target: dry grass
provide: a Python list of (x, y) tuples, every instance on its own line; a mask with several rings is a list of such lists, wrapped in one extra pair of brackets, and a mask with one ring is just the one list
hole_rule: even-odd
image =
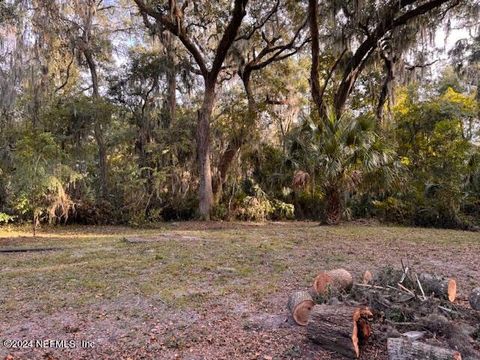
[[(480, 277), (480, 234), (470, 232), (378, 226), (347, 225), (336, 227), (322, 227), (314, 223), (240, 224), (242, 223), (194, 223), (167, 224), (161, 227), (142, 230), (118, 227), (67, 227), (42, 230), (36, 240), (21, 228), (0, 229), (0, 247), (60, 247), (61, 251), (0, 254), (1, 279), (0, 284), (0, 338), (64, 337), (72, 326), (80, 328), (74, 335), (80, 339), (87, 338), (103, 345), (95, 350), (98, 358), (109, 358), (106, 344), (111, 345), (112, 358), (144, 356), (157, 359), (194, 356), (210, 358), (293, 358), (292, 352), (305, 359), (314, 350), (297, 335), (285, 339), (289, 333), (302, 334), (295, 328), (278, 326), (264, 331), (271, 344), (256, 336), (258, 347), (250, 339), (249, 321), (257, 317), (284, 315), (284, 300), (292, 289), (307, 288), (318, 270), (343, 266), (359, 277), (364, 270), (397, 263), (404, 257), (423, 269), (459, 277), (460, 293), (465, 295)], [(216, 331), (202, 331), (202, 325), (224, 318), (221, 329), (227, 345), (220, 345), (210, 338)], [(51, 358), (88, 358), (88, 353), (80, 351), (67, 355), (52, 349)], [(16, 357), (30, 359), (46, 351), (33, 352), (29, 350), (13, 352)], [(124, 236), (149, 240), (134, 244), (123, 241)], [(249, 342), (247, 356), (240, 351), (242, 338)], [(0, 347), (0, 358), (9, 354), (8, 349)], [(281, 346), (273, 340), (279, 336), (284, 339)], [(125, 336), (136, 341), (123, 343)], [(197, 330), (193, 341), (192, 329)], [(175, 332), (174, 341), (169, 337)]]

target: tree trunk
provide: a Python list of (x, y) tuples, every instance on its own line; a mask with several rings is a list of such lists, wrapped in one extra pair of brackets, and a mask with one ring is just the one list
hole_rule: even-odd
[[(94, 127), (94, 137), (96, 141), (98, 149), (98, 157), (99, 163), (98, 167), (99, 173), (99, 181), (100, 197), (104, 198), (107, 194), (107, 154), (103, 130), (100, 122), (101, 120), (96, 115)], [(82, 50), (89, 68), (92, 82), (92, 96), (95, 101), (100, 101), (98, 78), (95, 61), (91, 52), (88, 48), (89, 44), (84, 43)]]
[(199, 175), (200, 179), (199, 190), (199, 213), (202, 220), (209, 220), (211, 209), (213, 205), (212, 177), (211, 170), (210, 137), (210, 120), (214, 105), (215, 99), (215, 80), (211, 81), (206, 80), (206, 84), (203, 103), (201, 108), (198, 113), (198, 118), (196, 138), (197, 144), (197, 155), (199, 166)]
[(288, 301), (287, 306), (294, 320), (298, 325), (305, 326), (308, 321), (310, 313), (315, 304), (311, 296), (308, 292), (304, 291), (296, 291), (289, 297)]
[(310, 339), (324, 348), (345, 356), (349, 358), (358, 358), (360, 354), (360, 348), (366, 341), (371, 334), (371, 327), (369, 321), (373, 315), (368, 307), (355, 307), (343, 305), (316, 305), (310, 313), (310, 318), (307, 325), (307, 334)]
[(198, 113), (197, 131), (196, 136), (200, 183), (199, 186), (199, 213), (202, 219), (206, 220), (210, 219), (210, 214), (213, 203), (212, 178), (210, 160), (210, 119), (215, 100), (215, 88), (217, 79), (229, 50), (236, 38), (238, 30), (246, 14), (246, 7), (249, 0), (235, 0), (231, 17), (218, 44), (213, 58), (211, 64), (211, 69), (208, 70), (207, 63), (195, 41), (187, 36), (188, 32), (183, 26), (182, 16), (178, 15), (181, 11), (175, 2), (169, 3), (171, 12), (170, 16), (166, 16), (162, 11), (157, 11), (157, 8), (152, 7), (141, 0), (134, 0), (144, 17), (145, 22), (149, 23), (146, 15), (148, 15), (156, 19), (158, 24), (177, 37), (194, 58), (204, 79), (205, 85), (203, 104)]
[(322, 119), (325, 111), (324, 106), (322, 93), (320, 85), (319, 76), (319, 34), (317, 17), (318, 15), (318, 0), (309, 0), (308, 6), (309, 16), (309, 24), (311, 40), (311, 58), (310, 85), (312, 98), (319, 115), (320, 119)]
[(217, 204), (222, 195), (223, 190), (223, 186), (226, 180), (228, 172), (234, 160), (240, 149), (245, 143), (251, 127), (256, 123), (258, 112), (257, 104), (252, 91), (250, 83), (251, 73), (251, 69), (246, 69), (242, 75), (242, 80), (246, 94), (248, 103), (248, 111), (247, 118), (241, 129), (239, 134), (233, 136), (226, 149), (221, 156), (218, 167), (218, 175), (213, 184), (214, 200)]
[(174, 40), (172, 34), (166, 33), (165, 43), (166, 47), (167, 55), (167, 65), (168, 67), (166, 75), (167, 81), (167, 101), (166, 99), (167, 115), (164, 125), (165, 128), (169, 128), (171, 124), (175, 121), (176, 115), (176, 74), (175, 55)]
[(377, 122), (377, 129), (382, 128), (384, 121), (384, 108), (388, 98), (391, 94), (391, 89), (393, 84), (394, 78), (394, 65), (395, 59), (388, 58), (388, 55), (382, 55), (383, 60), (384, 58), (385, 70), (386, 74), (383, 83), (378, 102), (376, 114)]
[(107, 194), (107, 154), (103, 131), (102, 127), (97, 118), (94, 127), (94, 136), (96, 140), (98, 150), (99, 166), (98, 164), (99, 171), (99, 175), (100, 197), (105, 198)]
[(434, 346), (416, 341), (412, 342), (406, 339), (398, 338), (390, 338), (387, 340), (388, 358), (390, 360), (414, 360), (419, 359), (442, 360), (461, 360), (462, 358), (461, 354), (457, 351)]
[(326, 190), (326, 218), (327, 224), (331, 225), (335, 225), (339, 224), (342, 215), (342, 211), (341, 194), (338, 188), (330, 186)]
[(385, 13), (386, 15), (371, 32), (359, 46), (347, 64), (344, 71), (342, 80), (334, 96), (335, 110), (338, 118), (343, 113), (347, 100), (353, 90), (356, 81), (365, 67), (370, 57), (376, 49), (380, 39), (391, 30), (403, 26), (413, 19), (429, 12), (436, 8), (440, 7), (450, 0), (431, 0), (403, 13), (398, 10), (403, 10), (406, 6), (411, 5), (414, 1), (393, 2), (391, 10)]

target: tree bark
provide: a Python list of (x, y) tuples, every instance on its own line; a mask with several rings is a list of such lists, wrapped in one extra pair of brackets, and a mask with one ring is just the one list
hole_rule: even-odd
[(355, 307), (343, 305), (316, 305), (310, 313), (310, 318), (307, 325), (307, 334), (310, 339), (324, 348), (335, 352), (349, 358), (358, 358), (360, 354), (360, 348), (366, 341), (371, 334), (371, 327), (369, 321), (372, 316), (372, 312), (366, 307)]
[(387, 338), (388, 360), (413, 360), (420, 359), (443, 360), (461, 360), (462, 358), (461, 354), (457, 351), (451, 350), (415, 341), (412, 342), (408, 340), (400, 338)]
[(388, 98), (391, 94), (391, 90), (394, 79), (394, 63), (395, 59), (391, 59), (386, 56), (381, 56), (384, 60), (386, 74), (383, 82), (378, 102), (376, 114), (377, 122), (376, 126), (378, 130), (383, 126), (384, 120), (384, 110), (385, 104)]
[(199, 213), (202, 220), (210, 220), (210, 214), (213, 203), (212, 176), (211, 171), (210, 136), (210, 120), (214, 105), (215, 99), (215, 80), (206, 84), (203, 102), (202, 106), (198, 113), (197, 131), (196, 135), (197, 147), (197, 155), (199, 166), (199, 175), (200, 179), (199, 190)]
[(309, 0), (308, 6), (309, 16), (309, 23), (311, 39), (311, 58), (310, 85), (312, 98), (317, 109), (320, 119), (322, 119), (324, 114), (324, 107), (323, 100), (321, 94), (321, 90), (319, 78), (319, 33), (317, 16), (318, 14), (318, 0)]
[(167, 55), (167, 61), (168, 67), (166, 76), (167, 80), (167, 100), (166, 98), (167, 115), (164, 125), (165, 128), (169, 128), (171, 124), (175, 121), (176, 117), (176, 77), (175, 53), (174, 42), (172, 36), (169, 32), (165, 39), (165, 43)]
[[(98, 155), (99, 163), (98, 167), (99, 173), (99, 181), (100, 197), (105, 198), (108, 192), (107, 183), (107, 151), (104, 136), (104, 132), (98, 116), (96, 115), (94, 127), (94, 137), (96, 141), (98, 149)], [(92, 86), (92, 96), (95, 102), (100, 100), (98, 77), (96, 68), (96, 64), (90, 49), (88, 48), (89, 44), (85, 42), (82, 48), (83, 53), (90, 71)]]
[(229, 170), (233, 162), (241, 147), (245, 144), (250, 128), (257, 122), (258, 112), (257, 104), (252, 92), (250, 78), (251, 80), (252, 69), (246, 68), (241, 77), (247, 98), (248, 108), (247, 118), (241, 129), (239, 133), (234, 135), (227, 146), (226, 150), (221, 155), (218, 167), (218, 175), (213, 184), (214, 200), (217, 204), (222, 195), (223, 189), (227, 176)]
[(347, 291), (351, 289), (353, 285), (353, 278), (351, 274), (346, 270), (341, 268), (328, 271), (322, 272), (316, 276), (313, 285), (313, 292), (323, 296), (328, 295), (332, 291)]
[(469, 297), (469, 302), (471, 307), (475, 310), (480, 311), (480, 287), (477, 287), (472, 290)]
[(426, 273), (419, 274), (419, 280), (422, 286), (422, 288), (427, 296), (433, 293), (437, 296), (441, 298), (447, 299), (451, 302), (455, 302), (457, 290), (455, 279), (447, 278)]
[(208, 69), (206, 60), (201, 52), (194, 39), (190, 37), (183, 24), (183, 16), (175, 1), (169, 2), (170, 10), (170, 15), (165, 14), (141, 0), (134, 0), (143, 16), (145, 24), (149, 24), (148, 16), (152, 17), (168, 31), (176, 36), (193, 57), (199, 68), (204, 80), (205, 87), (203, 103), (198, 113), (197, 129), (196, 136), (200, 183), (199, 188), (199, 215), (204, 220), (209, 220), (213, 201), (210, 144), (210, 120), (215, 102), (215, 89), (217, 79), (229, 50), (235, 40), (239, 28), (246, 14), (246, 7), (249, 0), (235, 0), (232, 15), (217, 46), (210, 70)]
[(330, 186), (326, 190), (326, 214), (327, 224), (331, 225), (335, 225), (339, 223), (341, 219), (342, 213), (342, 206), (341, 193), (337, 187)]

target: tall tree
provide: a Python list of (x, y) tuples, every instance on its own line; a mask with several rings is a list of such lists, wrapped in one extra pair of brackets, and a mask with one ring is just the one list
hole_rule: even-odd
[[(204, 82), (204, 91), (202, 105), (198, 112), (196, 139), (200, 181), (199, 188), (199, 214), (204, 219), (209, 219), (213, 201), (210, 138), (210, 121), (215, 102), (217, 81), (227, 54), (235, 40), (239, 28), (246, 13), (247, 0), (235, 0), (229, 21), (224, 28), (223, 33), (215, 48), (212, 58), (208, 58), (202, 51), (195, 36), (190, 30), (195, 24), (195, 20), (192, 14), (190, 24), (185, 24), (189, 2), (185, 0), (180, 8), (175, 0), (169, 0), (167, 8), (163, 10), (161, 6), (154, 7), (142, 0), (134, 0), (147, 24), (150, 23), (150, 18), (154, 19), (161, 28), (176, 36), (193, 57), (198, 67)], [(199, 5), (194, 4), (194, 9)]]
[[(319, 15), (319, 7), (318, 0), (309, 0), (310, 28), (312, 40), (311, 55), (312, 55), (311, 84), (312, 98), (321, 118), (325, 115), (325, 90), (333, 81), (335, 72), (339, 72), (340, 81), (334, 90), (333, 103), (337, 117), (343, 113), (347, 101), (353, 90), (357, 80), (364, 70), (382, 41), (386, 38), (395, 36), (399, 38), (405, 35), (398, 30), (410, 24), (413, 20), (434, 12), (441, 18), (448, 11), (462, 2), (458, 0), (432, 0), (428, 1), (416, 0), (389, 1), (384, 4), (373, 1), (364, 3), (362, 8), (358, 8), (358, 2), (353, 2), (348, 1), (342, 2), (340, 7), (330, 4), (336, 18), (341, 15), (344, 21), (342, 28), (342, 41), (346, 46), (327, 75), (321, 87), (319, 77), (320, 33), (319, 18), (323, 20), (326, 16)], [(353, 41), (359, 44), (351, 54), (346, 50)], [(424, 26), (434, 26), (433, 18), (425, 18)], [(345, 66), (337, 66), (343, 61)], [(411, 45), (407, 42), (404, 42), (405, 46)]]
[[(252, 85), (252, 77), (255, 72), (259, 72), (272, 64), (286, 59), (298, 53), (310, 39), (303, 33), (306, 22), (303, 18), (298, 24), (294, 21), (289, 2), (277, 0), (266, 12), (263, 16), (258, 16), (250, 26), (238, 36), (234, 45), (234, 52), (238, 59), (238, 74), (241, 80), (247, 98), (248, 110), (246, 118), (240, 132), (234, 135), (221, 155), (218, 166), (218, 174), (213, 184), (214, 195), (217, 201), (221, 195), (223, 186), (226, 179), (228, 171), (236, 155), (244, 143), (248, 140), (248, 136), (258, 120), (259, 114), (258, 104)], [(274, 100), (269, 98), (265, 101), (273, 104)], [(264, 3), (259, 1), (258, 6), (264, 7)]]

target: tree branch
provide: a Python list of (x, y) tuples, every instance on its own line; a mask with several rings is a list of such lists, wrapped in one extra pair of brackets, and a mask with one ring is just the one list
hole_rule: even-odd
[(174, 23), (170, 17), (164, 15), (158, 11), (149, 6), (142, 0), (134, 0), (138, 7), (140, 12), (145, 20), (145, 14), (155, 19), (159, 24), (178, 38), (193, 57), (199, 67), (203, 77), (206, 79), (208, 76), (208, 71), (205, 60), (203, 56), (198, 48), (192, 40), (188, 37), (186, 32), (179, 22), (177, 17)]
[(249, 0), (235, 0), (232, 16), (217, 47), (211, 69), (209, 75), (209, 81), (215, 81), (227, 54), (232, 44), (235, 40), (237, 32), (246, 13), (246, 6)]
[(277, 12), (279, 6), (280, 0), (276, 0), (275, 4), (265, 17), (265, 18), (261, 20), (259, 24), (255, 25), (247, 34), (244, 34), (239, 36), (235, 39), (236, 41), (241, 40), (249, 40), (253, 36), (256, 31), (260, 29), (268, 22), (275, 12)]
[[(376, 48), (378, 41), (389, 31), (393, 29), (407, 24), (409, 20), (425, 14), (433, 10), (452, 0), (432, 0), (418, 6), (412, 10), (408, 11), (396, 18), (393, 10), (390, 19), (383, 19), (377, 26), (370, 36), (366, 38), (364, 42), (360, 45), (355, 53), (350, 60), (344, 73), (343, 79), (335, 96), (335, 109), (337, 114), (341, 113), (347, 99), (350, 94), (357, 79), (364, 67), (369, 57)], [(414, 0), (402, 0), (400, 7), (402, 8), (415, 2)], [(461, 0), (457, 0), (453, 3), (457, 3)]]

